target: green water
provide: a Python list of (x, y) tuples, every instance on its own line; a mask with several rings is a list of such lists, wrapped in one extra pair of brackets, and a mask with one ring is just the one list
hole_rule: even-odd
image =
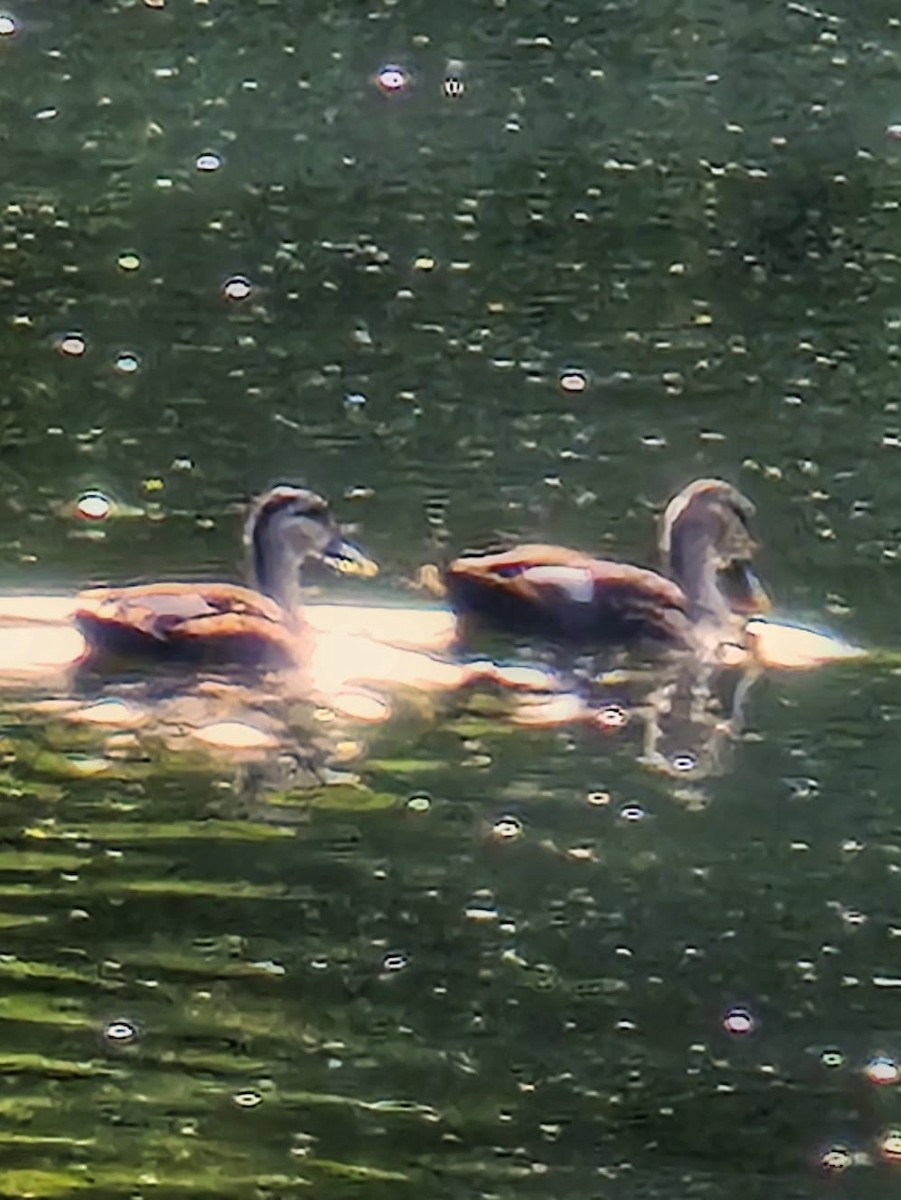
[[(653, 513), (688, 478), (723, 474), (756, 500), (766, 547), (761, 566), (785, 613), (871, 645), (895, 646), (901, 499), (901, 263), (898, 81), (901, 19), (879, 0), (825, 10), (799, 3), (389, 2), (16, 0), (17, 33), (0, 35), (0, 540), (3, 587), (39, 590), (166, 574), (235, 574), (237, 510), (250, 494), (285, 477), (323, 489), (384, 569), (369, 593), (414, 603), (404, 581), (437, 552), (509, 537), (546, 538), (653, 561)], [(762, 680), (748, 696), (746, 736), (717, 775), (685, 780), (642, 766), (637, 728), (516, 729), (479, 693), (412, 704), (403, 720), (365, 735), (358, 783), (335, 786), (154, 744), (98, 759), (98, 738), (32, 709), (9, 687), (0, 738), (0, 1193), (15, 1196), (647, 1197), (895, 1196), (899, 1182), (879, 1143), (901, 1120), (897, 1086), (874, 1083), (863, 1070), (880, 1054), (899, 1061), (900, 682), (892, 667), (866, 663)], [(65, 507), (86, 488), (102, 488), (136, 514), (86, 529)], [(410, 73), (399, 94), (383, 94), (374, 77), (393, 62)], [(731, 1009), (750, 1013), (749, 1033), (723, 1028)], [(223, 294), (234, 276), (251, 281), (245, 300)], [(584, 392), (560, 386), (566, 371), (584, 372)], [(71, 333), (85, 339), (80, 356), (60, 346)]]

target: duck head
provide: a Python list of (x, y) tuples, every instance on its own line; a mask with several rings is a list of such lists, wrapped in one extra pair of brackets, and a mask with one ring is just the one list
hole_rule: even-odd
[(770, 607), (769, 596), (750, 564), (758, 545), (751, 526), (756, 507), (738, 489), (726, 482), (715, 479), (700, 479), (688, 485), (668, 505), (661, 520), (659, 544), (662, 558), (671, 576), (680, 584), (689, 600), (694, 621), (712, 620), (723, 624), (736, 613), (749, 614), (767, 612)]
[(328, 502), (315, 491), (281, 484), (271, 489), (256, 501), (250, 511), (245, 528), (245, 543), (249, 551), (254, 584), (259, 591), (272, 597), (289, 612), (293, 611), (299, 597), (299, 571), (307, 559), (316, 558), (340, 573), (368, 577), (378, 574), (378, 566), (356, 546), (345, 539), (329, 510)]

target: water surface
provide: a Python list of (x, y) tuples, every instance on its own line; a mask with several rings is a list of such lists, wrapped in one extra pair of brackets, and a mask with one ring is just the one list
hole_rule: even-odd
[[(0, 35), (2, 458), (0, 517), (3, 587), (39, 591), (123, 578), (236, 574), (238, 509), (252, 492), (287, 477), (322, 489), (384, 566), (375, 594), (401, 602), (416, 566), (449, 548), (542, 537), (653, 562), (653, 516), (675, 489), (699, 474), (727, 476), (758, 503), (767, 575), (783, 612), (876, 647), (896, 644), (901, 431), (898, 401), (899, 21), (891, 5), (630, 4), (343, 4), (18, 0), (15, 33)], [(874, 662), (762, 680), (749, 695), (746, 735), (721, 773), (696, 780), (642, 766), (636, 728), (513, 729), (479, 693), (414, 704), (396, 724), (365, 734), (360, 787), (318, 787), (295, 761), (285, 775), (155, 743), (99, 759), (97, 734), (21, 707), (21, 689), (6, 688), (0, 783), (0, 1049), (4, 1195), (289, 1196), (314, 1186), (321, 1195), (681, 1197), (895, 1195), (899, 1042), (897, 738), (901, 691), (894, 667)], [(96, 527), (73, 520), (67, 505), (88, 487), (105, 490), (129, 513)], [(378, 72), (393, 63), (407, 73), (391, 92)]]

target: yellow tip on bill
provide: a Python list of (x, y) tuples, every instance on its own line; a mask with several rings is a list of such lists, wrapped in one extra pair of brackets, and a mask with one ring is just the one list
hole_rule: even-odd
[(747, 623), (746, 632), (755, 657), (765, 667), (781, 669), (806, 669), (835, 662), (867, 657), (868, 651), (832, 636), (801, 627), (755, 617)]

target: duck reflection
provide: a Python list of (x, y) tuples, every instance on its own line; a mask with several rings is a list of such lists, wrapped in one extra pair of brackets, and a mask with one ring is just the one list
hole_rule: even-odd
[(650, 667), (640, 670), (605, 670), (564, 692), (518, 696), (509, 719), (518, 726), (547, 729), (579, 724), (591, 726), (602, 737), (632, 744), (637, 761), (649, 768), (684, 783), (722, 774), (730, 767), (733, 748), (744, 728), (748, 695), (763, 672), (755, 664), (732, 669), (706, 666), (701, 672), (697, 663)]

